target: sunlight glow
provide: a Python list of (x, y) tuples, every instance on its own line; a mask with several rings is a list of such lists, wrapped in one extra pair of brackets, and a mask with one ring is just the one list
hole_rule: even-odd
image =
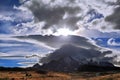
[(59, 28), (55, 34), (56, 35), (64, 35), (62, 36), (74, 35), (74, 31), (72, 31), (67, 28), (61, 28), (60, 30)]

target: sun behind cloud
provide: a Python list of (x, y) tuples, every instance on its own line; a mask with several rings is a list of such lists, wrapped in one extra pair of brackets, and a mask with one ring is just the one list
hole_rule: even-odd
[(64, 35), (62, 36), (74, 35), (75, 34), (74, 31), (69, 30), (71, 29), (65, 28), (62, 28), (58, 29), (56, 33), (53, 35)]

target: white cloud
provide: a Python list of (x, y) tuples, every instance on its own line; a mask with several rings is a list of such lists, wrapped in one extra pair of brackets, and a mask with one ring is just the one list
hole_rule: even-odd
[(11, 54), (5, 53), (0, 52), (0, 56), (11, 56)]
[(1, 43), (0, 46), (4, 47), (8, 47), (13, 46), (11, 47), (15, 46), (13, 47), (17, 46), (15, 47), (19, 46), (22, 46), (22, 44), (18, 44), (6, 43)]
[(112, 38), (110, 38), (107, 43), (108, 43), (109, 46), (120, 46), (120, 42), (116, 42), (116, 39)]
[(6, 11), (1, 11), (0, 18), (0, 20), (12, 21), (13, 23), (13, 21), (16, 22), (21, 22), (26, 20), (27, 21), (34, 19), (33, 18), (33, 17), (30, 12), (31, 11), (28, 12), (27, 10), (23, 11), (17, 10), (19, 11), (8, 11), (10, 12)]
[(0, 15), (0, 20), (3, 21), (13, 21), (13, 20), (10, 16)]
[(24, 65), (28, 65), (26, 66), (24, 67), (30, 67), (31, 65), (31, 67), (35, 64), (39, 62), (21, 62), (17, 64)]
[(77, 34), (80, 35), (85, 36), (91, 38), (119, 38), (120, 36), (120, 31), (118, 30), (113, 30), (115, 31), (111, 30), (113, 31), (107, 31), (103, 32), (105, 31), (100, 31), (97, 29), (87, 29), (83, 31), (78, 31)]
[[(20, 46), (20, 45), (23, 46), (30, 44), (31, 46), (31, 43), (33, 48), (34, 46), (37, 47), (41, 48), (46, 49), (46, 51), (50, 52), (48, 51), (55, 49), (51, 47), (46, 45), (43, 43), (36, 40), (30, 39), (19, 39), (14, 37), (16, 36), (6, 36), (2, 35), (4, 36), (0, 36), (0, 40), (7, 41), (11, 41), (22, 42), (29, 43), (27, 44), (22, 43), (20, 44), (16, 44), (18, 43), (14, 44), (14, 42), (10, 43), (9, 42), (10, 46)], [(2, 44), (1, 47), (5, 46), (9, 43), (4, 43), (6, 44)], [(27, 36), (27, 35), (26, 34), (26, 36)], [(12, 44), (13, 44), (14, 45), (12, 45)], [(30, 46), (29, 45), (29, 47), (30, 47)], [(44, 53), (44, 52), (43, 51), (43, 53)], [(45, 53), (46, 53), (46, 52), (45, 51)]]
[[(19, 7), (14, 7), (15, 10), (13, 11), (4, 11), (6, 10), (1, 11), (0, 17), (0, 21), (4, 23), (1, 24), (3, 28), (1, 29), (5, 32), (6, 31), (10, 34), (19, 34), (17, 33), (22, 34), (24, 34), (22, 33), (26, 34), (28, 30), (27, 29), (29, 28), (25, 27), (27, 26), (27, 23), (31, 23), (32, 22), (34, 17), (33, 16), (31, 12), (26, 8), (26, 9)], [(26, 23), (26, 26), (25, 25)]]

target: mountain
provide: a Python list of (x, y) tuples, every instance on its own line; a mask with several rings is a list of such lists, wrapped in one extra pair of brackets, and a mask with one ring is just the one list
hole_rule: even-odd
[[(75, 61), (71, 61), (70, 63), (67, 63), (65, 59), (61, 59), (57, 61), (54, 61), (56, 60), (51, 61), (48, 63), (41, 65), (43, 66), (34, 65), (33, 67), (37, 69), (41, 69), (53, 71), (67, 72), (72, 72), (77, 69), (77, 68), (79, 65), (79, 63)], [(68, 57), (67, 59), (69, 59)], [(37, 66), (37, 67), (36, 68), (36, 66)]]
[(41, 61), (43, 63), (47, 63), (52, 60), (56, 60), (56, 61), (61, 59), (65, 59), (69, 57), (73, 59), (78, 62), (82, 62), (80, 61), (82, 60), (86, 61), (87, 59), (96, 57), (101, 56), (101, 52), (93, 49), (87, 49), (80, 47), (74, 46), (76, 45), (66, 44), (68, 45), (64, 45), (59, 49), (58, 49), (46, 57), (42, 58)]
[(73, 45), (68, 44), (63, 46), (59, 49), (58, 49), (52, 53), (47, 56), (48, 57), (44, 57), (40, 60), (41, 61), (39, 62), (44, 64), (40, 66), (39, 64), (34, 65), (33, 68), (40, 69), (56, 71), (65, 72), (73, 72), (78, 70), (79, 68), (79, 71), (81, 66), (81, 68), (85, 65), (89, 66), (90, 65), (94, 66), (109, 67), (114, 67), (114, 65), (113, 64), (108, 62), (109, 61), (104, 61), (105, 56), (104, 58), (103, 56), (108, 52), (101, 52), (97, 50), (91, 49), (87, 49), (80, 47), (78, 47), (74, 45)]

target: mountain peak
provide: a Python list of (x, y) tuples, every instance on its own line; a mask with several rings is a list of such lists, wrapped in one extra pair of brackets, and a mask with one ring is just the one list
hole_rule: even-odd
[[(109, 66), (107, 67), (111, 66), (109, 67), (114, 66), (108, 62), (109, 61), (103, 62), (102, 61), (104, 58), (102, 54), (105, 54), (103, 53), (100, 51), (93, 49), (88, 49), (76, 46), (77, 45), (67, 44), (65, 45), (64, 45), (60, 48), (56, 50), (52, 53), (51, 53), (47, 56), (42, 58), (40, 61), (40, 63), (43, 63), (43, 65), (39, 67), (46, 70), (58, 71), (69, 72), (71, 72), (76, 71), (80, 66), (85, 65), (93, 65), (102, 66), (100, 65), (105, 66)], [(107, 52), (104, 53), (106, 54)]]

